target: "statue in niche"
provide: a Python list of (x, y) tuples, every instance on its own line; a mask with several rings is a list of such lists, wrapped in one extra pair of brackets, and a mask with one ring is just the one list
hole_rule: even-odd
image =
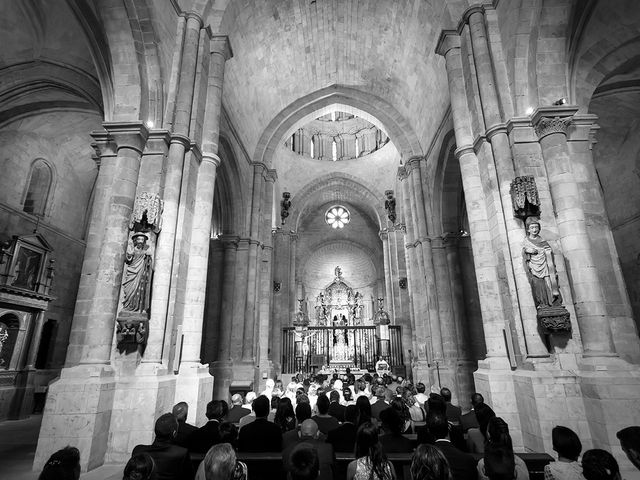
[(530, 282), (535, 304), (537, 309), (553, 306), (560, 306), (562, 303), (562, 299), (559, 289), (557, 275), (554, 260), (553, 252), (548, 242), (541, 238), (539, 234), (541, 228), (537, 217), (528, 217), (525, 222), (526, 232), (526, 236), (523, 242), (523, 256), (525, 271)]
[(342, 278), (342, 270), (340, 266), (336, 266), (334, 271), (336, 280), (341, 280)]
[(125, 262), (125, 269), (123, 277), (123, 310), (131, 312), (148, 312), (150, 305), (150, 296), (152, 265), (152, 256), (149, 251), (150, 247), (147, 243), (149, 239), (148, 233), (136, 232), (131, 236), (132, 248), (127, 250)]
[(388, 190), (384, 192), (386, 197), (385, 204), (385, 209), (387, 213), (388, 217), (392, 224), (395, 224), (396, 218), (396, 201), (393, 190)]

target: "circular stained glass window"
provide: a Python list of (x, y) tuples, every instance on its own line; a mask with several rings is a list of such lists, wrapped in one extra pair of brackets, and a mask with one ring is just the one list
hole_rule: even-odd
[(325, 215), (325, 220), (328, 225), (335, 229), (342, 228), (350, 222), (350, 212), (343, 206), (337, 205), (328, 209)]

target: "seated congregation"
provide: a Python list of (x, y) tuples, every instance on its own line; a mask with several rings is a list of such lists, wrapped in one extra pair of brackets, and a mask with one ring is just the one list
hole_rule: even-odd
[[(557, 454), (557, 461), (545, 454), (514, 453), (507, 423), (494, 412), (479, 392), (471, 396), (472, 409), (465, 413), (451, 402), (451, 392), (447, 387), (427, 395), (425, 384), (412, 385), (401, 378), (365, 374), (361, 379), (320, 375), (290, 383), (284, 392), (281, 383), (268, 380), (266, 390), (259, 395), (253, 392), (232, 395), (230, 408), (225, 400), (212, 400), (207, 406), (207, 423), (199, 428), (187, 423), (188, 405), (182, 402), (174, 406), (172, 412), (161, 415), (155, 423), (155, 439), (152, 444), (136, 446), (124, 470), (123, 480), (255, 480), (259, 479), (324, 480), (471, 480), (585, 479), (590, 480), (616, 480), (621, 478), (616, 460), (606, 450), (592, 449), (581, 455), (582, 445), (576, 433), (564, 426), (554, 426), (552, 433), (553, 448)], [(39, 479), (79, 479), (79, 453), (76, 448), (68, 447), (51, 456)], [(632, 426), (617, 432), (622, 448), (635, 466), (640, 470), (640, 426)]]

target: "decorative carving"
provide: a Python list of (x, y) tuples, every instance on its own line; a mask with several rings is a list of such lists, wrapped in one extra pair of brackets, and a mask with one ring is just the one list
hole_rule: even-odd
[(148, 337), (148, 319), (121, 316), (117, 319), (116, 338), (118, 352), (127, 354), (137, 350), (143, 356)]
[(377, 325), (390, 325), (390, 318), (388, 313), (384, 309), (383, 298), (378, 298), (378, 310), (374, 316), (374, 323), (377, 327)]
[(146, 192), (140, 192), (136, 198), (129, 226), (129, 230), (141, 231), (145, 232), (152, 231), (157, 234), (162, 229), (162, 215), (164, 203), (157, 194)]
[(291, 202), (290, 199), (291, 195), (290, 192), (283, 192), (282, 197), (283, 197), (280, 203), (281, 207), (281, 224), (284, 225), (287, 217), (289, 216), (289, 210), (291, 206)]
[(407, 281), (407, 277), (403, 277), (399, 279), (399, 285), (400, 289), (407, 289), (407, 285), (408, 285)]
[(273, 281), (273, 289), (276, 293), (280, 291), (281, 290), (282, 282)]
[(538, 323), (543, 334), (547, 334), (570, 333), (571, 331), (570, 315), (564, 306), (560, 305), (561, 306), (542, 307), (538, 309), (537, 314)]
[(557, 117), (542, 117), (535, 123), (534, 128), (535, 132), (539, 139), (554, 133), (561, 133), (566, 135), (569, 126), (572, 120), (571, 117)]
[(386, 197), (385, 204), (385, 208), (388, 217), (392, 224), (395, 224), (396, 216), (396, 212), (395, 208), (396, 206), (396, 202), (393, 190), (388, 190), (384, 192)]
[(540, 215), (540, 201), (534, 176), (521, 176), (515, 178), (511, 184), (510, 189), (514, 216), (524, 221), (527, 217)]

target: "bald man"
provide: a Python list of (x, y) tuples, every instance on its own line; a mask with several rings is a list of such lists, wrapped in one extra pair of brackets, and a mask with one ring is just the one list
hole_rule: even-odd
[(291, 468), (290, 459), (291, 453), (295, 447), (301, 443), (305, 443), (311, 446), (317, 451), (319, 460), (320, 468), (319, 480), (333, 480), (334, 476), (335, 456), (332, 445), (320, 439), (320, 432), (317, 423), (311, 419), (307, 419), (301, 423), (299, 433), (299, 439), (296, 443), (289, 445), (283, 453), (282, 457), (288, 472)]
[(241, 394), (236, 393), (231, 397), (232, 407), (229, 411), (225, 419), (226, 422), (237, 424), (239, 423), (241, 418), (245, 416), (250, 414), (249, 410), (243, 407), (243, 398)]

